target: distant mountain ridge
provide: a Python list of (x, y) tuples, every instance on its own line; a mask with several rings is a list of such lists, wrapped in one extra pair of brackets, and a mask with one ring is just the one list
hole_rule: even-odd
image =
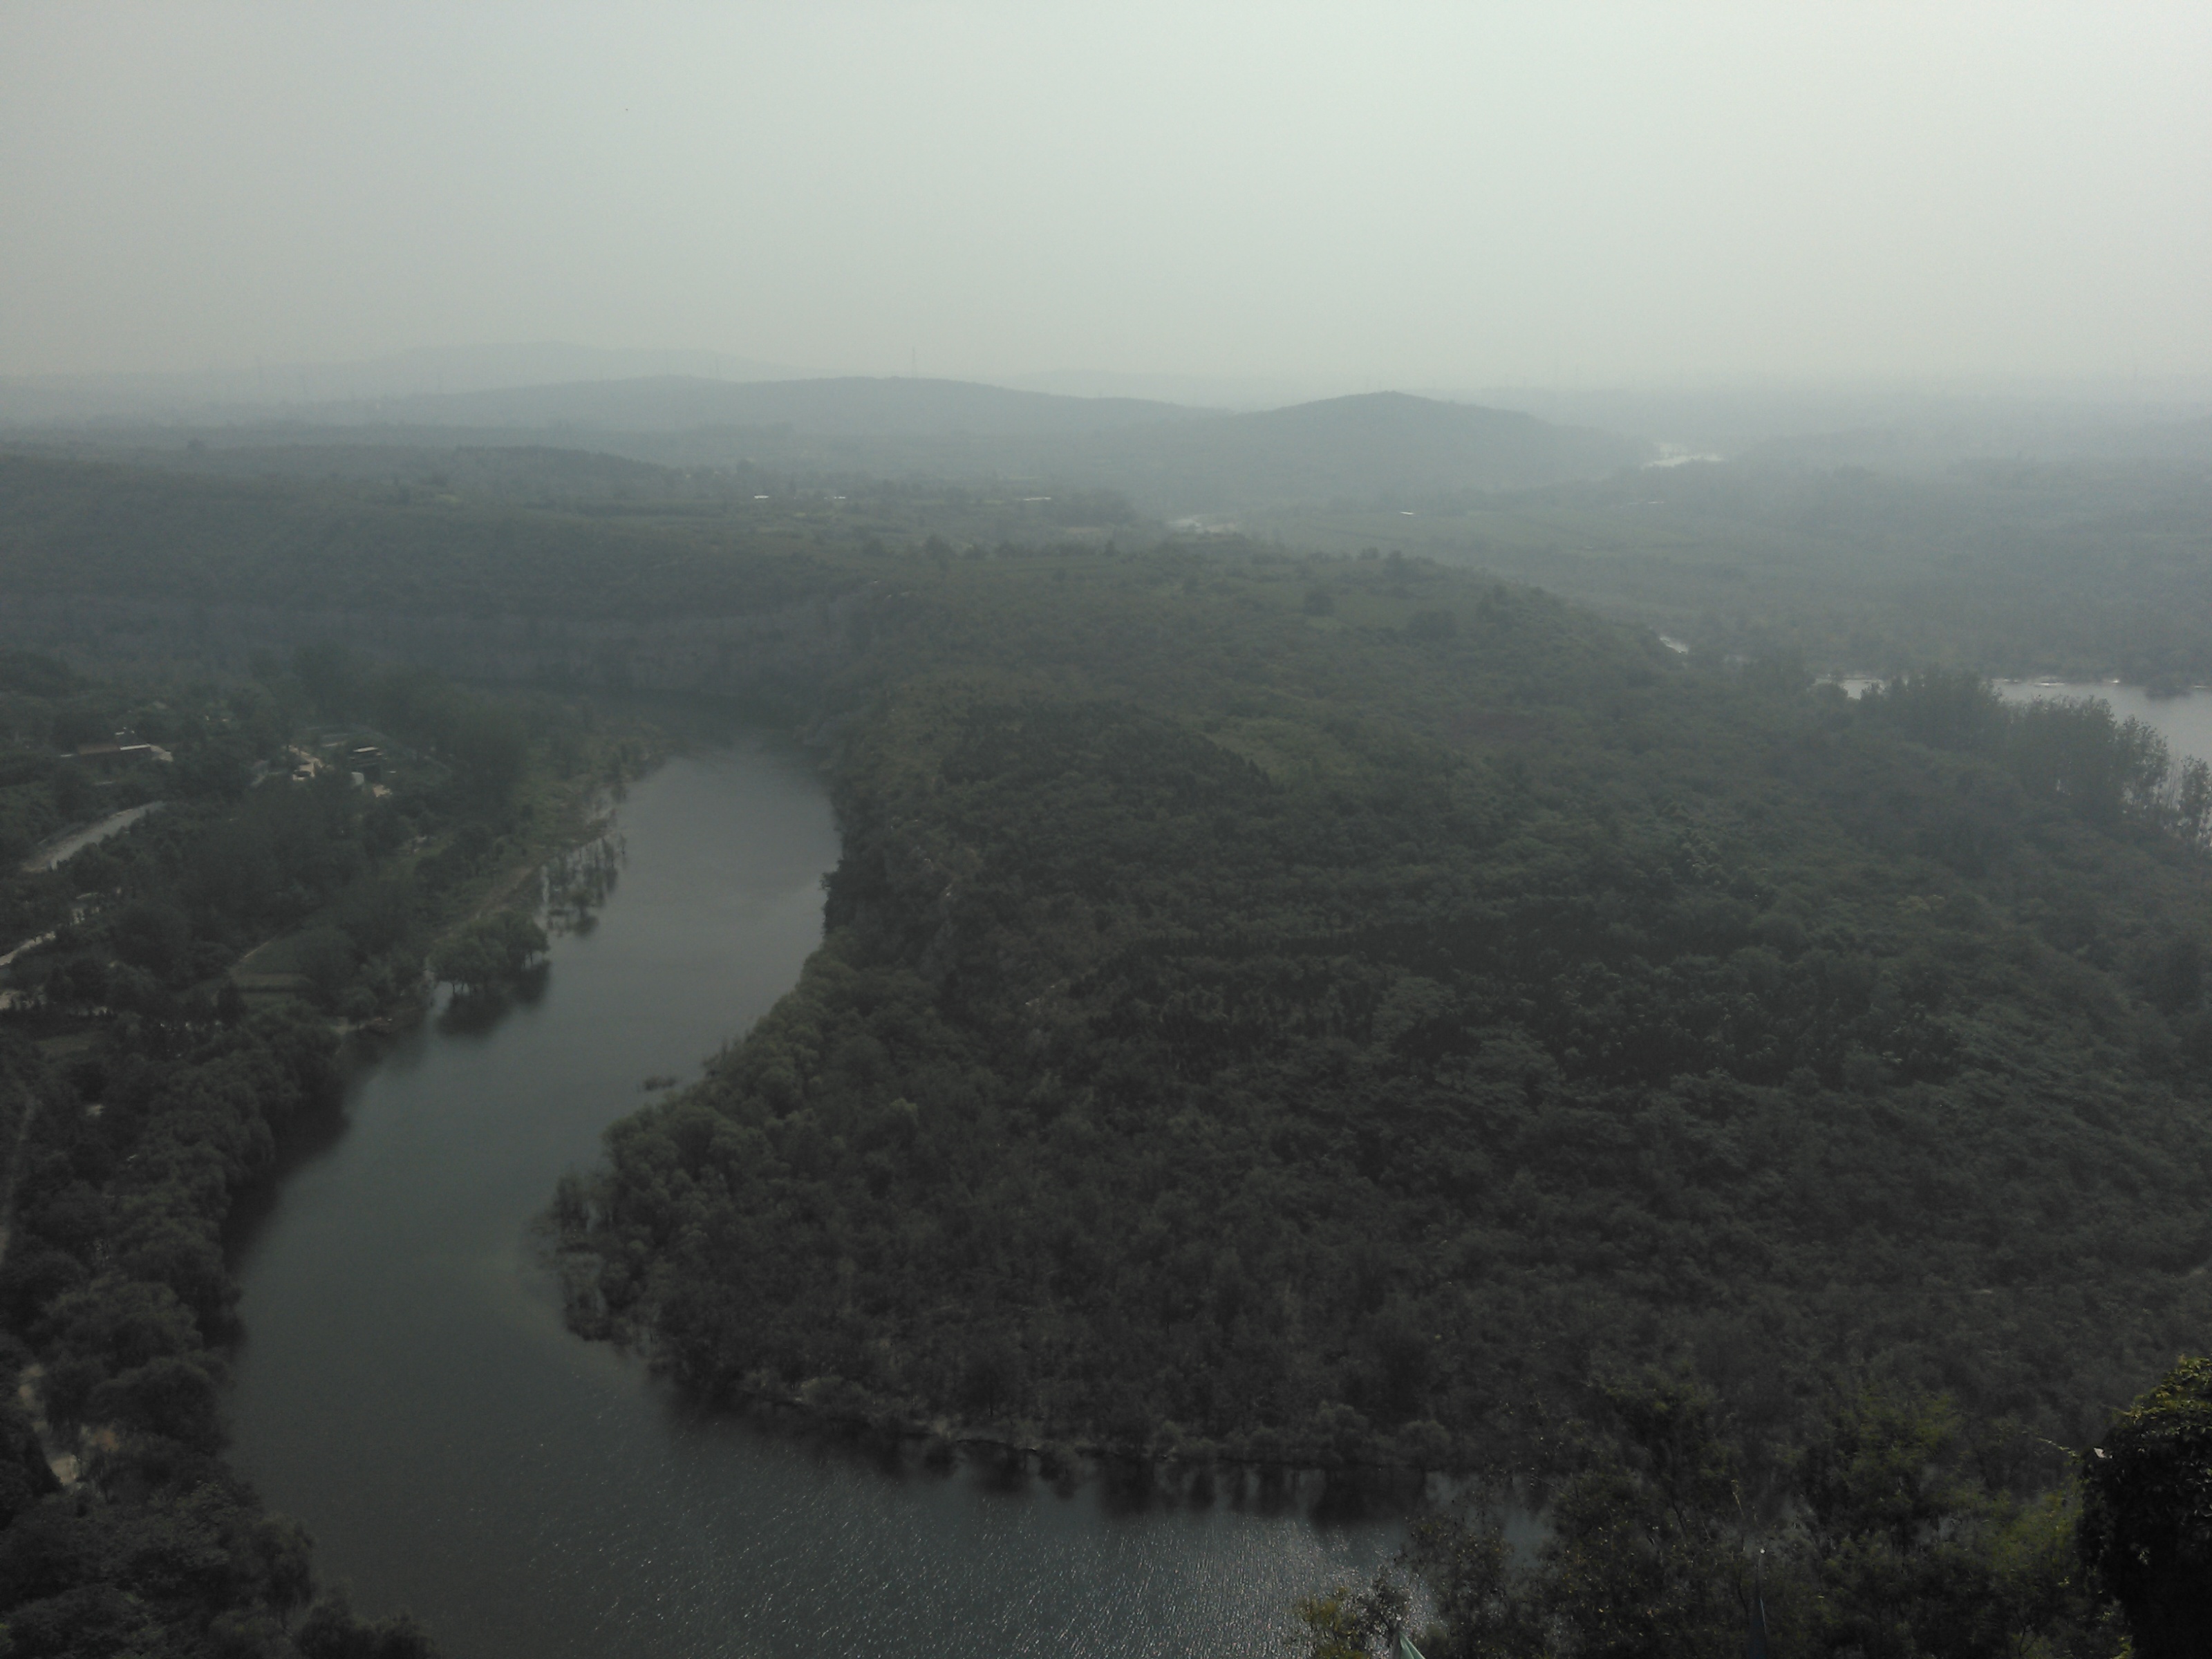
[(1143, 511), (1162, 515), (1224, 514), (1306, 501), (1413, 504), (1464, 491), (1528, 488), (1606, 476), (1650, 457), (1650, 445), (1611, 433), (1551, 424), (1530, 414), (1392, 392), (1362, 393), (1259, 412), (1230, 413), (1139, 398), (1067, 397), (963, 381), (863, 377), (739, 383), (682, 376), (656, 376), (329, 404), (269, 418), (191, 428), (112, 425), (20, 433), (24, 441), (154, 453), (200, 434), (203, 443), (227, 447), (351, 446), (542, 447), (600, 453), (679, 468), (750, 465), (813, 478), (922, 477), (988, 485), (1119, 490)]
[(664, 431), (704, 428), (787, 426), (809, 434), (839, 436), (1029, 435), (1044, 432), (1096, 431), (1115, 427), (1194, 418), (1202, 413), (1186, 406), (1145, 399), (1064, 397), (965, 381), (898, 377), (844, 377), (741, 382), (666, 375), (617, 380), (586, 381), (318, 406), (300, 411), (301, 418), (318, 423), (374, 422), (459, 427), (574, 427), (611, 431)]
[(1649, 459), (1652, 447), (1642, 441), (1587, 428), (1555, 426), (1523, 412), (1441, 401), (1387, 391), (1335, 398), (1261, 412), (1223, 416), (1166, 434), (1141, 430), (1108, 435), (1083, 457), (1076, 475), (1100, 482), (1109, 476), (1133, 495), (1187, 512), (1231, 512), (1267, 502), (1352, 498), (1406, 501), (1465, 490), (1525, 488), (1606, 475)]
[(0, 376), (0, 422), (32, 422), (166, 419), (265, 419), (336, 402), (469, 392), (556, 384), (682, 374), (725, 381), (795, 379), (802, 373), (791, 366), (695, 349), (594, 348), (556, 342), (526, 342), (457, 348), (423, 348), (360, 361), (265, 363), (206, 370)]

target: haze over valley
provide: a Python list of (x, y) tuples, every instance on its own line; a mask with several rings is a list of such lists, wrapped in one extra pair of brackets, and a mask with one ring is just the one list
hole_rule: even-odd
[(2212, 28), (2196, 8), (1363, 8), (310, 9), (224, 3), (185, 12), (26, 5), (0, 27), (0, 1651), (15, 1659), (576, 1659), (783, 1652), (1717, 1659), (2197, 1659), (2212, 1638)]

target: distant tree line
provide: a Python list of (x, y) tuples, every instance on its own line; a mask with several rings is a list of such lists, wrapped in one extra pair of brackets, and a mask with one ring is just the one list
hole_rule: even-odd
[(2160, 463), (1991, 461), (1946, 467), (1837, 464), (1757, 454), (1534, 491), (1392, 499), (1389, 508), (1419, 508), (1416, 521), (1367, 505), (1363, 520), (1315, 522), (1291, 513), (1259, 522), (1298, 538), (1338, 545), (1383, 524), (1437, 556), (1541, 586), (1668, 633), (1717, 658), (1799, 657), (1824, 672), (1876, 672), (1927, 661), (2010, 677), (2122, 678), (2167, 694), (2212, 678), (2212, 570), (2201, 528), (2212, 511), (2212, 474), (2202, 465), (2201, 455)]
[(1867, 708), (1919, 743), (1990, 757), (2014, 777), (2030, 799), (2057, 804), (2090, 822), (2109, 826), (2126, 821), (2159, 827), (2199, 849), (2212, 841), (2212, 766), (2199, 757), (2185, 757), (2177, 765), (2165, 738), (2137, 717), (2118, 718), (2102, 697), (2041, 698), (2025, 703), (2006, 702), (1981, 677), (1965, 671), (1925, 668), (1901, 674), (1863, 694)]

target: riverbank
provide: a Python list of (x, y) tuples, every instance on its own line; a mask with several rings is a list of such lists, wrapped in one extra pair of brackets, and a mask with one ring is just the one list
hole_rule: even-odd
[[(2193, 853), (2136, 794), (2111, 800), (2108, 732), (2000, 757), (1949, 740), (1936, 685), (1856, 702), (1678, 659), (1655, 639), (1604, 630), (1541, 596), (1434, 580), (1427, 609), (1392, 627), (1354, 620), (1362, 572), (1341, 579), (1328, 623), (1223, 608), (1218, 651), (1177, 634), (1191, 589), (1164, 585), (1078, 603), (1009, 557), (979, 574), (959, 617), (885, 609), (875, 648), (894, 664), (1018, 636), (1029, 662), (1079, 661), (1089, 677), (1063, 694), (1033, 672), (912, 673), (849, 725), (836, 774), (844, 854), (829, 884), (829, 937), (797, 986), (689, 1091), (653, 1104), (609, 1135), (606, 1168), (563, 1201), (578, 1328), (632, 1343), (700, 1400), (767, 1398), (908, 1435), (964, 1434), (1022, 1449), (1352, 1467), (1547, 1469), (1577, 1455), (1558, 1425), (1590, 1410), (1593, 1377), (1687, 1363), (1687, 1346), (1747, 1356), (1723, 1380), (1771, 1446), (1802, 1436), (1832, 1371), (1829, 1334), (1881, 1326), (1885, 1352), (1940, 1355), (1967, 1412), (2016, 1415), (2050, 1441), (2185, 1334), (2206, 1289), (2163, 1257), (2156, 1297), (2072, 1304), (2064, 1283), (2135, 1284), (2162, 1226), (2197, 1228), (2201, 1087), (2168, 1057), (2203, 1040), (2198, 985), (2165, 937), (2207, 903)], [(2065, 1156), (2007, 1163), (1985, 1114), (2006, 1100), (2003, 1134), (2045, 1137)], [(1899, 1183), (1939, 1177), (1965, 1188), (1956, 1205), (1896, 1208)], [(2111, 1195), (2110, 1207), (2045, 1210), (2060, 1170)], [(2061, 1079), (2100, 1116), (2010, 1084), (2022, 1073)], [(2030, 1340), (2067, 1358), (2019, 1377)], [(1910, 1170), (1895, 1164), (1895, 1124), (1912, 1126)]]
[(910, 1441), (901, 1450), (786, 1413), (701, 1411), (634, 1359), (570, 1335), (529, 1231), (562, 1173), (593, 1161), (604, 1131), (653, 1081), (682, 1079), (788, 993), (821, 937), (822, 877), (840, 846), (815, 757), (758, 737), (726, 750), (692, 745), (638, 783), (617, 814), (629, 859), (592, 928), (556, 936), (544, 980), (473, 1010), (441, 1005), (350, 1071), (343, 1122), (287, 1146), (284, 1178), (235, 1252), (246, 1340), (234, 1358), (234, 1460), (270, 1502), (313, 1531), (325, 1571), (349, 1579), (362, 1609), (414, 1608), (456, 1659), (603, 1659), (629, 1653), (720, 1659), (736, 1630), (765, 1650), (885, 1659), (916, 1652), (1057, 1652), (1087, 1659), (1212, 1651), (1257, 1659), (1279, 1653), (1292, 1600), (1389, 1556), (1403, 1531), (1386, 1504), (1345, 1515), (1346, 1481), (1217, 1478), (1211, 1497), (1116, 1476), (1072, 1485), (1010, 1475), (1001, 1458)]
[(2166, 693), (2144, 684), (2130, 684), (2111, 680), (2068, 682), (2045, 680), (2000, 680), (1994, 683), (1999, 696), (2010, 704), (2029, 702), (2040, 699), (2099, 698), (2109, 703), (2118, 719), (2137, 718), (2165, 738), (2177, 758), (2202, 760), (2212, 765), (2212, 694), (2203, 689)]
[[(118, 812), (46, 845), (33, 869), (9, 875), (11, 912), (46, 921), (43, 937), (9, 959), (12, 1002), (0, 1027), (0, 1146), (9, 1152), (0, 1219), (0, 1460), (22, 1477), (0, 1485), (0, 1568), (61, 1530), (78, 1541), (34, 1573), (9, 1572), (0, 1613), (21, 1645), (48, 1630), (95, 1633), (119, 1651), (205, 1646), (221, 1632), (283, 1630), (316, 1595), (305, 1535), (274, 1513), (225, 1459), (227, 1370), (246, 1334), (224, 1243), (235, 1209), (298, 1128), (328, 1129), (344, 1087), (340, 1041), (422, 1009), (424, 952), (476, 916), (536, 903), (547, 861), (603, 833), (610, 805), (667, 751), (659, 733), (546, 700), (497, 703), (401, 668), (359, 671), (326, 696), (368, 704), (417, 741), (362, 750), (383, 774), (379, 787), (334, 764), (272, 772), (255, 761), (292, 744), (305, 694), (289, 681), (160, 713), (177, 724), (177, 802), (151, 825), (145, 808)], [(404, 1625), (362, 1625), (333, 1599), (307, 1615), (337, 1640), (412, 1642)], [(188, 1536), (224, 1565), (182, 1584), (159, 1563)], [(33, 783), (64, 799), (82, 781), (45, 763)]]
[[(477, 867), (464, 880), (438, 893), (422, 933), (422, 974), (395, 982), (374, 1006), (333, 1015), (331, 1027), (343, 1036), (363, 1030), (375, 1036), (421, 1019), (431, 1003), (426, 963), (437, 947), (477, 921), (506, 910), (536, 912), (545, 904), (544, 873), (551, 864), (601, 839), (628, 790), (666, 759), (673, 746), (667, 732), (642, 720), (630, 720), (599, 743), (594, 765), (563, 777), (541, 768), (528, 773), (508, 817), (508, 830), (489, 842)], [(312, 988), (299, 961), (303, 942), (331, 924), (331, 913), (319, 913), (241, 956), (226, 975), (253, 1005), (295, 995)], [(401, 873), (412, 877), (432, 854), (418, 848), (404, 863)]]
[(1256, 1454), (1185, 1436), (1172, 1425), (1142, 1439), (1050, 1438), (1033, 1431), (974, 1422), (944, 1415), (921, 1417), (881, 1401), (856, 1401), (841, 1379), (823, 1379), (815, 1385), (785, 1390), (763, 1386), (726, 1388), (699, 1402), (709, 1409), (738, 1413), (787, 1413), (823, 1430), (879, 1446), (918, 1449), (925, 1466), (935, 1466), (954, 1452), (980, 1455), (1053, 1483), (1113, 1471), (1141, 1468), (1170, 1486), (1210, 1482), (1218, 1471), (1274, 1483), (1310, 1477), (1346, 1478), (1419, 1501), (1436, 1478), (1451, 1482), (1474, 1472), (1472, 1465), (1445, 1462), (1423, 1463), (1402, 1458), (1344, 1455), (1342, 1446), (1275, 1443), (1267, 1453)]

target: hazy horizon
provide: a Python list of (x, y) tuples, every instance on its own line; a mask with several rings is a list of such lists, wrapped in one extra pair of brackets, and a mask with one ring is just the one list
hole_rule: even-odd
[[(1671, 374), (1618, 379), (1530, 377), (1480, 385), (1419, 383), (1376, 374), (1208, 374), (1174, 369), (1130, 369), (1062, 364), (994, 374), (921, 373), (921, 379), (979, 384), (1077, 397), (1120, 397), (1203, 404), (1213, 398), (1254, 408), (1386, 391), (1449, 400), (1500, 393), (1595, 395), (1619, 393), (2069, 398), (2119, 401), (2196, 401), (2212, 397), (2212, 373), (2048, 375), (2001, 372), (1951, 374)], [(487, 340), (443, 346), (416, 345), (355, 358), (297, 361), (261, 358), (181, 368), (0, 371), (0, 380), (22, 386), (134, 383), (231, 383), (263, 391), (270, 405), (633, 379), (689, 378), (738, 382), (915, 378), (915, 370), (868, 370), (769, 362), (708, 349), (659, 345), (585, 343), (573, 339)], [(373, 379), (380, 374), (392, 383), (387, 392), (327, 392), (318, 376)]]
[(1044, 14), (997, 5), (866, 6), (771, 14), (211, 5), (173, 12), (100, 5), (14, 8), (0, 21), (0, 203), (13, 244), (0, 287), (0, 374), (251, 372), (507, 340), (731, 356), (810, 374), (1269, 384), (1315, 394), (1382, 388), (2197, 381), (2212, 373), (2212, 15), (2197, 8), (1631, 9), (1146, 9)]
[[(670, 431), (735, 420), (795, 421), (807, 429), (890, 430), (927, 409), (951, 431), (973, 418), (965, 387), (1114, 403), (1136, 420), (1143, 405), (1235, 415), (1387, 393), (1524, 413), (1558, 425), (1637, 435), (1663, 447), (1732, 453), (1765, 440), (1882, 430), (1930, 455), (2058, 453), (2093, 430), (2143, 432), (2212, 417), (2212, 376), (2054, 380), (1999, 376), (1881, 380), (1692, 379), (1618, 385), (1393, 385), (1377, 377), (1230, 376), (1066, 369), (974, 380), (922, 376), (923, 404), (882, 405), (876, 386), (909, 376), (852, 376), (699, 350), (584, 347), (558, 341), (410, 350), (339, 363), (259, 362), (242, 369), (0, 376), (0, 431), (105, 428), (112, 438), (141, 426), (246, 432), (298, 422), (347, 430), (423, 426), (515, 429), (630, 428)], [(790, 391), (824, 381), (842, 386), (836, 404), (764, 408), (713, 402), (707, 385)], [(574, 400), (604, 385), (623, 402)]]

